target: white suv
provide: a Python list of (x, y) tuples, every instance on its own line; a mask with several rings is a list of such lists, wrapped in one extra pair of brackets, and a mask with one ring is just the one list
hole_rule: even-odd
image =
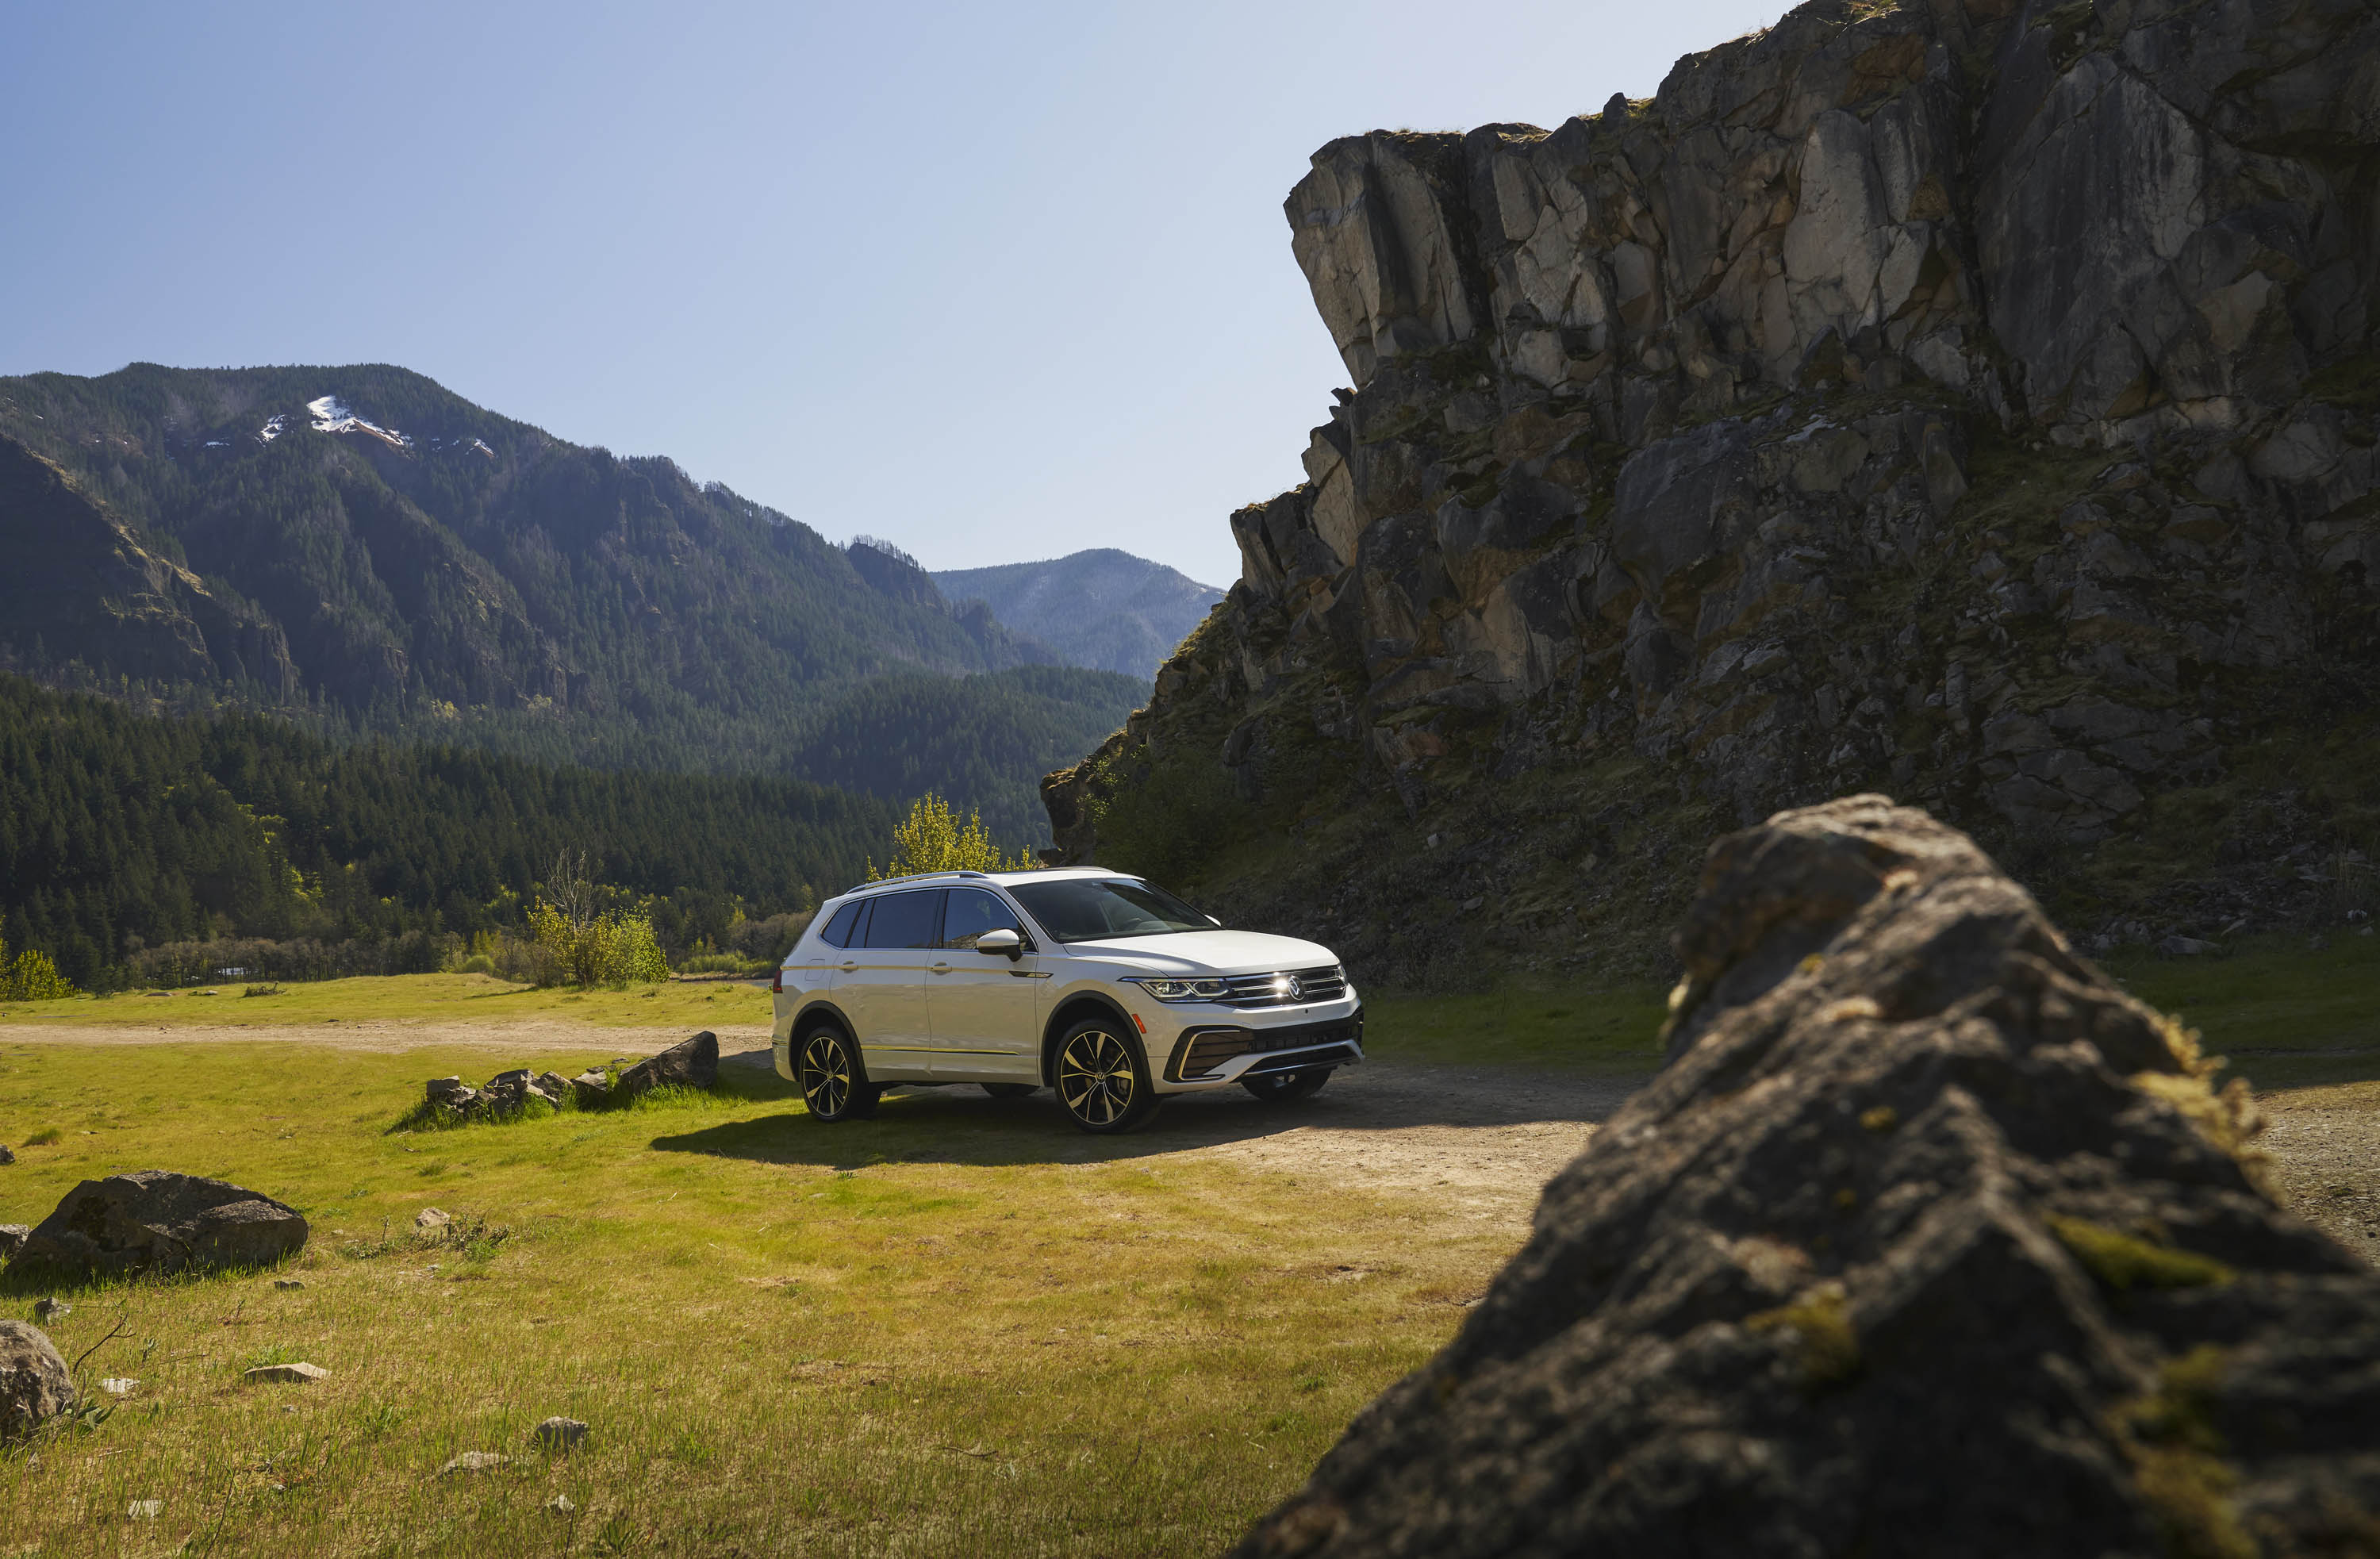
[(1230, 929), (1139, 878), (1089, 868), (1002, 872), (948, 871), (869, 883), (825, 904), (783, 963), (775, 980), (773, 1040), (777, 1072), (800, 1086), (812, 1116), (829, 1122), (872, 1114), (884, 1088), (974, 1083), (998, 1097), (1020, 1097), (1048, 1084), (1078, 1127), (1100, 1134), (1138, 1126), (1165, 1096), (1239, 1084), (1264, 1100), (1310, 1097), (1338, 1066), (1363, 1060), (1361, 1003), (1331, 953), (1317, 944)]

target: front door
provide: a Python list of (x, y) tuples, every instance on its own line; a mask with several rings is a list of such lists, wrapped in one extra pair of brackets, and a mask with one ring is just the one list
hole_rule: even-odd
[(936, 889), (895, 893), (875, 900), (856, 945), (845, 949), (843, 962), (836, 968), (833, 986), (838, 1001), (853, 1017), (867, 1073), (871, 1082), (927, 1079), (931, 1041), (925, 987), (928, 961), (940, 956), (934, 948), (942, 891)]
[(1017, 960), (976, 951), (976, 940), (986, 932), (1002, 928), (1027, 935), (1013, 909), (997, 895), (977, 887), (948, 889), (941, 946), (933, 953), (925, 985), (934, 1043), (933, 1072), (937, 1079), (1038, 1082), (1038, 1003), (1043, 981), (1038, 955), (1029, 951)]

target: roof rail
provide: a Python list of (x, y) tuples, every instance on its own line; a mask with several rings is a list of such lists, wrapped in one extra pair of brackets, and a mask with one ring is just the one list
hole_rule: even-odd
[(896, 883), (941, 878), (974, 879), (989, 880), (989, 873), (973, 870), (953, 870), (903, 874), (879, 879), (857, 884), (845, 890), (844, 896), (868, 888)]

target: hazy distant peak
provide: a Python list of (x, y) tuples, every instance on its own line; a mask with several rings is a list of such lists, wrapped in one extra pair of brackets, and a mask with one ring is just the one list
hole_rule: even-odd
[(1014, 631), (1048, 644), (1075, 664), (1149, 677), (1185, 636), (1224, 595), (1223, 590), (1194, 580), (1172, 567), (1111, 548), (1098, 548), (1050, 560), (936, 572), (931, 577), (947, 598), (986, 600), (1000, 621)]

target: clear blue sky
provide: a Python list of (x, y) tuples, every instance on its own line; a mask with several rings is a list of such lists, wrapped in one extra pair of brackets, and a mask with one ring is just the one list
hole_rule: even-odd
[(1292, 258), (1280, 202), (1324, 140), (1369, 128), (1558, 121), (1656, 88), (1674, 58), (1773, 20), (1783, 0), (1334, 5), (1226, 0), (1199, 6), (648, 5), (49, 5), (25, 0), (0, 25), (0, 130), (8, 144), (10, 240), (0, 251), (0, 371), (105, 372), (135, 359), (189, 366), (392, 360), (565, 438), (674, 459), (843, 539), (861, 530), (895, 540), (934, 567), (970, 566), (1118, 545), (1220, 584), (1237, 577), (1228, 511), (1302, 481), (1297, 456), (1344, 375)]

